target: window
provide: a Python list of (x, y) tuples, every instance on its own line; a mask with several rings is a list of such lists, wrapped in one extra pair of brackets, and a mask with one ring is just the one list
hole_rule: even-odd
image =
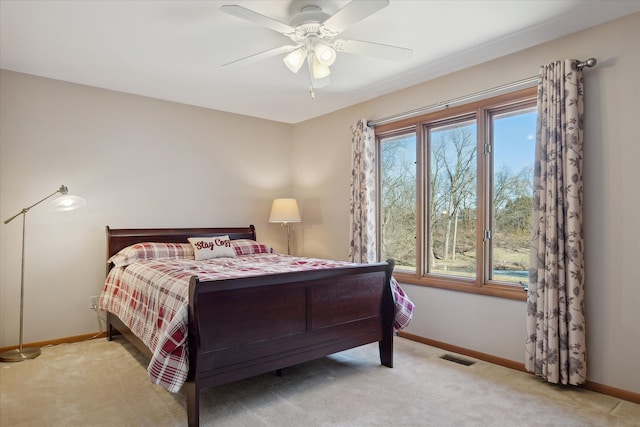
[(379, 167), (379, 250), (381, 259), (394, 258), (396, 262), (395, 276), (406, 282), (520, 299), (524, 298), (523, 285), (528, 279), (529, 248), (536, 118), (535, 87), (408, 120), (376, 127)]
[(415, 133), (410, 133), (385, 137), (380, 154), (381, 170), (381, 187), (380, 196), (382, 208), (380, 218), (380, 242), (382, 259), (395, 258), (397, 268), (405, 271), (415, 271), (416, 263), (416, 240), (415, 242), (417, 216), (416, 203), (417, 199), (416, 188), (416, 140)]
[(429, 215), (427, 225), (428, 234), (427, 271), (442, 275), (469, 278), (475, 277), (477, 270), (476, 222), (477, 214), (477, 128), (475, 119), (463, 118), (452, 123), (425, 125), (429, 158), (429, 178), (428, 187), (430, 191)]

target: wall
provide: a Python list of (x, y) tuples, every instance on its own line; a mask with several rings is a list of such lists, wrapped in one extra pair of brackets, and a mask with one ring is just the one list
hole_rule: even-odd
[[(289, 148), (292, 126), (283, 124), (57, 81), (6, 71), (0, 71), (0, 219), (4, 220), (64, 185), (87, 200), (86, 208), (64, 213), (49, 212), (48, 201), (28, 211), (26, 237), (24, 343), (47, 340), (95, 332), (100, 330), (96, 314), (89, 309), (89, 296), (98, 295), (104, 282), (106, 246), (105, 227), (180, 227), (257, 225), (258, 238), (286, 251), (286, 238), (278, 224), (267, 224), (272, 198), (290, 196), (291, 185)], [(19, 327), (21, 222), (19, 218), (8, 224), (0, 224), (0, 347), (18, 344)]]
[[(640, 176), (637, 160), (640, 156), (637, 127), (640, 93), (638, 74), (640, 67), (640, 14), (636, 14), (458, 72), (315, 119), (295, 125), (293, 131), (293, 166), (294, 196), (300, 200), (304, 211), (311, 205), (316, 213), (313, 223), (301, 223), (301, 249), (304, 254), (346, 259), (348, 255), (350, 155), (350, 126), (357, 118), (378, 119), (535, 76), (540, 66), (564, 58), (597, 58), (598, 66), (585, 70), (585, 187), (586, 303), (588, 354), (588, 380), (634, 392), (640, 392), (640, 282), (637, 269), (640, 264), (640, 193), (636, 187)], [(417, 307), (415, 317), (407, 332), (519, 362), (524, 362), (525, 303), (432, 288), (404, 285)]]

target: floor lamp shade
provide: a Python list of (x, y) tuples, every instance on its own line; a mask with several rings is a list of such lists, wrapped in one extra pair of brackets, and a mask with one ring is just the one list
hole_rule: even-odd
[(274, 223), (281, 223), (281, 226), (287, 228), (287, 253), (290, 254), (290, 228), (289, 223), (301, 222), (301, 218), (296, 200), (291, 198), (283, 198), (279, 199), (274, 199), (269, 219), (269, 222)]
[(26, 214), (32, 208), (50, 198), (60, 193), (61, 197), (55, 199), (51, 205), (51, 210), (58, 211), (64, 211), (76, 209), (86, 205), (85, 200), (78, 196), (68, 195), (68, 188), (62, 184), (59, 189), (28, 207), (24, 208), (13, 216), (3, 222), (7, 224), (22, 215), (22, 244), (21, 267), (20, 307), (20, 320), (19, 345), (17, 349), (11, 350), (0, 354), (0, 361), (5, 362), (17, 362), (38, 357), (41, 353), (40, 348), (23, 348), (24, 291), (25, 248), (26, 222)]
[(284, 198), (280, 199), (275, 199), (273, 202), (269, 222), (275, 223), (279, 222), (281, 223), (300, 222), (301, 219), (296, 200), (294, 199), (287, 199)]

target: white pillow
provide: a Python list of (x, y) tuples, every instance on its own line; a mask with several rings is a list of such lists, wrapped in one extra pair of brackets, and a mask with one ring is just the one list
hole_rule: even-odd
[(187, 238), (193, 247), (195, 255), (195, 260), (199, 261), (213, 258), (224, 257), (235, 257), (236, 253), (232, 245), (228, 235), (223, 236), (209, 237), (197, 237)]

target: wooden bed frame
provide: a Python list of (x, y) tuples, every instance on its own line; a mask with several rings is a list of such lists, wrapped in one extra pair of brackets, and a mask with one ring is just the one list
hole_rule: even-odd
[[(200, 282), (197, 277), (191, 277), (189, 293), (189, 372), (186, 384), (188, 426), (198, 426), (200, 391), (205, 388), (273, 371), (362, 345), (378, 341), (381, 364), (392, 368), (393, 360), (393, 321), (395, 310), (390, 282), (394, 261), (331, 269), (277, 274), (212, 282)], [(141, 242), (188, 242), (188, 237), (226, 235), (233, 239), (256, 239), (255, 228), (251, 226), (235, 228), (135, 229), (110, 229), (107, 225), (108, 258), (129, 245)], [(151, 357), (151, 351), (113, 314), (107, 313), (107, 334), (110, 341), (115, 333), (122, 334), (147, 356)]]

